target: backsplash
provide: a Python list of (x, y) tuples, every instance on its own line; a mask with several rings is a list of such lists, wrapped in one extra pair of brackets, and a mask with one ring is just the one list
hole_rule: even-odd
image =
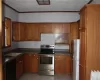
[[(41, 45), (54, 45), (56, 46), (55, 47), (55, 49), (69, 49), (69, 45), (63, 45), (65, 44), (61, 45), (56, 45), (55, 44), (55, 35), (53, 34), (41, 34), (41, 41), (25, 41), (17, 42), (13, 42), (13, 46), (15, 46), (14, 49), (15, 47), (20, 48), (40, 48)], [(11, 49), (11, 48), (10, 47), (10, 49)]]
[(41, 42), (39, 41), (26, 41), (22, 42), (20, 42), (16, 43), (18, 44), (18, 48), (40, 48)]
[(3, 52), (5, 52), (13, 49), (18, 48), (18, 46), (17, 42), (12, 42), (11, 47), (5, 48), (4, 47)]
[(53, 34), (41, 34), (41, 45), (54, 45), (55, 43), (55, 35)]
[(64, 44), (60, 45), (55, 45), (55, 49), (69, 49), (69, 45), (65, 45)]

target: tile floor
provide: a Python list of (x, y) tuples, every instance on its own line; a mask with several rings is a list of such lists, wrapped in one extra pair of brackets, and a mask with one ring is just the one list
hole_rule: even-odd
[(72, 80), (70, 75), (61, 75), (49, 76), (45, 76), (36, 74), (32, 74), (26, 73), (28, 74), (24, 74), (19, 80)]

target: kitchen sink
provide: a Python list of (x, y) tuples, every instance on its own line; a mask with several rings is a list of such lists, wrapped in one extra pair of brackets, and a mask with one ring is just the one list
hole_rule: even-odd
[(9, 62), (8, 61), (13, 59), (23, 53), (9, 53), (4, 56), (5, 58), (5, 62)]
[(5, 60), (5, 62), (9, 61), (12, 57), (13, 59), (13, 56), (6, 56), (8, 55), (4, 56)]
[(6, 56), (16, 57), (17, 56), (23, 53), (8, 53), (10, 54), (6, 54)]

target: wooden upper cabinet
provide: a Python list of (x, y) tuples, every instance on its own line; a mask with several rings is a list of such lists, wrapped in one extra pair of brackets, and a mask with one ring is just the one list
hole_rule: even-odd
[(40, 39), (40, 35), (39, 28), (38, 24), (28, 23), (27, 24), (27, 35), (26, 33), (27, 37), (27, 40), (32, 41), (39, 41)]
[(40, 33), (53, 33), (52, 23), (43, 23), (41, 24), (40, 25)]
[(13, 40), (16, 41), (39, 41), (40, 39), (40, 35), (39, 28), (37, 24), (29, 23), (17, 23), (19, 22), (15, 23), (17, 22), (13, 23), (13, 29), (12, 27), (13, 31), (12, 29), (13, 33)]
[(72, 42), (74, 39), (78, 39), (79, 37), (79, 27), (78, 22), (72, 22), (70, 25), (70, 42), (69, 40), (70, 44), (70, 51), (72, 54), (73, 49), (72, 51), (73, 46)]
[(69, 35), (70, 31), (70, 24), (68, 23), (24, 23), (18, 22), (20, 23), (16, 22), (14, 23), (13, 24), (13, 29), (12, 27), (13, 31), (12, 29), (13, 33), (13, 40), (16, 41), (40, 41), (40, 36), (41, 38), (40, 34), (43, 33), (50, 33), (59, 34), (68, 33)]
[(27, 36), (28, 38), (27, 33), (27, 27), (26, 23), (20, 23), (20, 41), (27, 41)]
[(12, 30), (12, 39), (15, 41), (19, 41), (20, 39), (20, 23), (18, 22), (13, 22), (12, 27), (13, 25)]
[(70, 24), (70, 32), (71, 40), (78, 39), (79, 37), (78, 32), (79, 34), (79, 27), (78, 22), (74, 22)]
[(70, 33), (70, 24), (68, 23), (54, 23), (53, 25), (52, 23), (53, 33), (59, 33), (57, 34), (62, 33)]
[(58, 24), (53, 24), (53, 33), (70, 33), (70, 24), (66, 23), (56, 23)]
[(70, 24), (68, 23), (41, 23), (43, 24), (39, 24), (41, 25), (40, 30), (41, 33), (59, 33), (57, 34), (62, 33), (70, 33)]
[(12, 37), (13, 41), (22, 41), (26, 40), (25, 36), (26, 38), (26, 24), (25, 23), (13, 22), (12, 33)]

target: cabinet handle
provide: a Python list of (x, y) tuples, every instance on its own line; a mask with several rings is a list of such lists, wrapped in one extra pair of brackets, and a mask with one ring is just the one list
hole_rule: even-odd
[(38, 58), (37, 57), (37, 59), (38, 59)]
[(34, 54), (34, 56), (35, 56), (35, 55)]

